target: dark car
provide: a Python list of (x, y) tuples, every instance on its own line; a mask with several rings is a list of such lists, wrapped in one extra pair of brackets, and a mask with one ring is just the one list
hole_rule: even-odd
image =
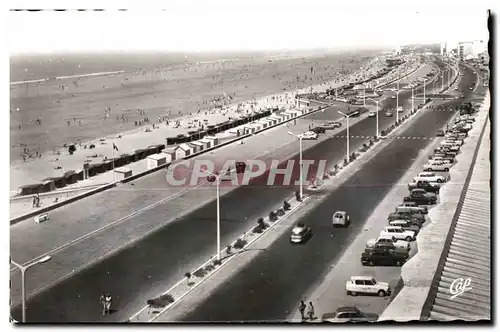
[(236, 173), (244, 173), (246, 171), (246, 167), (247, 167), (245, 162), (236, 162)]
[(326, 128), (325, 128), (321, 126), (317, 126), (319, 127), (312, 128), (311, 131), (315, 132), (317, 134), (325, 133), (326, 132)]
[(293, 243), (302, 243), (309, 239), (312, 235), (312, 229), (308, 227), (304, 224), (302, 223), (298, 223), (292, 230), (290, 237), (290, 242)]
[(361, 261), (362, 265), (381, 266), (400, 266), (404, 264), (409, 257), (408, 253), (402, 253), (397, 251), (387, 250), (381, 251), (383, 250), (375, 250), (371, 252), (363, 252), (361, 256)]
[(341, 306), (333, 313), (327, 313), (322, 316), (322, 321), (329, 322), (337, 323), (350, 322), (373, 322), (377, 321), (379, 317), (377, 314), (369, 313), (364, 313), (362, 312), (354, 306)]
[(417, 188), (423, 189), (427, 192), (438, 194), (440, 190), (440, 186), (438, 185), (433, 185), (427, 181), (419, 181), (411, 183), (407, 186), (410, 191)]
[(424, 189), (416, 188), (417, 189), (412, 189), (409, 196), (404, 197), (404, 202), (414, 202), (419, 205), (431, 205), (436, 204), (437, 200), (437, 198), (435, 194), (426, 192)]
[(445, 134), (443, 130), (437, 130), (436, 135), (438, 137), (443, 137)]

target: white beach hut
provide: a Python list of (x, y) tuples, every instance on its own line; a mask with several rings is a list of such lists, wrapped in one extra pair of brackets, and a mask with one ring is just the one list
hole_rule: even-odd
[(174, 148), (175, 156), (175, 160), (183, 159), (191, 154), (191, 148), (188, 144), (184, 143), (181, 144)]
[(158, 167), (167, 163), (166, 158), (166, 154), (160, 153), (156, 154), (154, 154), (147, 157), (147, 164), (148, 170), (151, 169)]

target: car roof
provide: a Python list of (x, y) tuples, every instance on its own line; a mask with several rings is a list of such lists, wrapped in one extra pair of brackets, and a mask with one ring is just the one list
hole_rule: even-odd
[(359, 311), (359, 309), (357, 307), (353, 306), (339, 306), (337, 309), (337, 311)]
[(352, 276), (351, 279), (356, 280), (370, 280), (374, 279), (373, 276)]
[(344, 211), (337, 211), (333, 214), (340, 214), (344, 215), (347, 213)]

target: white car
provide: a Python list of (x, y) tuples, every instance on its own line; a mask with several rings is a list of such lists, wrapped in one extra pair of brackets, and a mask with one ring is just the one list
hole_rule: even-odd
[(452, 165), (453, 164), (451, 164), (447, 162), (435, 160), (436, 161), (431, 161), (427, 163), (423, 166), (423, 169), (427, 171), (441, 171), (448, 172)]
[(307, 227), (305, 224), (299, 223), (292, 230), (290, 237), (290, 242), (293, 243), (302, 243), (306, 241), (307, 239), (311, 237), (312, 233), (312, 232), (311, 228)]
[(393, 236), (398, 240), (403, 240), (407, 242), (411, 242), (411, 241), (415, 240), (415, 232), (407, 230), (403, 230), (400, 226), (385, 226), (380, 233), (380, 236)]
[(314, 140), (318, 138), (318, 134), (314, 132), (310, 131), (309, 131), (300, 135), (301, 138), (305, 140)]
[(396, 99), (396, 96), (393, 96), (390, 98), (395, 99)]
[(416, 182), (419, 181), (424, 181), (433, 182), (442, 183), (446, 181), (446, 179), (444, 176), (440, 175), (436, 175), (435, 173), (431, 172), (422, 172), (412, 179)]
[(403, 107), (399, 106), (397, 109), (397, 112), (403, 112)]
[(375, 111), (371, 111), (368, 113), (368, 117), (376, 117), (376, 112)]
[(333, 227), (340, 226), (346, 227), (349, 226), (350, 222), (350, 216), (344, 211), (338, 211), (334, 213), (332, 217), (332, 223)]
[(388, 282), (380, 282), (376, 281), (373, 277), (369, 276), (353, 276), (350, 280), (346, 281), (346, 293), (349, 295), (355, 296), (359, 294), (376, 294), (380, 296), (387, 296), (391, 294)]
[(405, 251), (409, 251), (410, 250), (410, 246), (409, 242), (401, 240), (399, 240), (393, 236), (391, 235), (382, 235), (384, 236), (378, 235), (380, 236), (376, 239), (369, 239), (366, 244), (366, 248), (372, 248), (377, 246), (378, 245), (390, 244), (394, 245), (395, 248), (398, 249)]

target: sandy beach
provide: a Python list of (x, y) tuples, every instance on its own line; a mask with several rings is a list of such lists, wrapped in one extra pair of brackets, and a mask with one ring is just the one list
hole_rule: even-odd
[[(227, 97), (225, 102), (236, 103), (284, 91), (333, 80), (342, 73), (351, 73), (367, 63), (370, 59), (367, 55), (327, 54), (308, 58), (290, 56), (232, 59), (221, 61), (201, 61), (191, 65), (175, 65), (169, 68), (128, 71), (111, 75), (78, 77), (25, 84), (11, 85), (11, 141), (10, 145), (11, 163), (22, 163), (24, 153), (29, 161), (29, 155), (51, 153), (67, 143), (88, 142), (108, 135), (121, 133), (139, 127), (148, 120), (150, 125), (166, 118), (172, 119), (184, 115), (194, 114), (217, 105), (212, 101), (223, 95)], [(100, 71), (108, 71), (105, 67)]]

